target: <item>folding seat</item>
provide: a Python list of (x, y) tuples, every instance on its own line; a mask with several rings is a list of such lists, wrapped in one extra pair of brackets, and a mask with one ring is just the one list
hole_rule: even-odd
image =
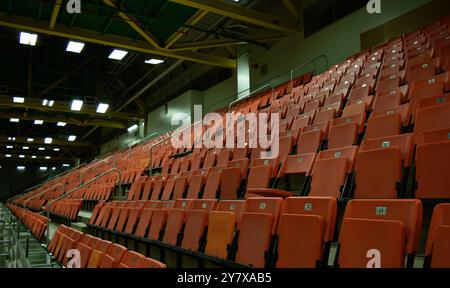
[(346, 208), (343, 222), (340, 233), (339, 246), (338, 264), (340, 268), (366, 268), (370, 259), (367, 253), (376, 250), (381, 254), (381, 268), (404, 268), (405, 253), (408, 257), (407, 266), (412, 267), (414, 260), (414, 255), (418, 247), (422, 222), (422, 206), (420, 200), (353, 200), (349, 202)]
[(142, 255), (136, 252), (132, 251), (128, 251), (125, 255), (123, 259), (119, 265), (118, 268), (138, 268), (141, 263), (145, 257)]
[(232, 160), (238, 160), (248, 158), (249, 154), (248, 147), (246, 146), (242, 148), (235, 148), (233, 154), (233, 156)]
[(99, 268), (116, 268), (127, 252), (127, 248), (124, 247), (118, 244), (112, 244), (108, 250), (101, 258), (99, 264)]
[(445, 104), (450, 103), (450, 93), (448, 93), (441, 96), (433, 97), (428, 98), (417, 101), (416, 106), (416, 111), (420, 109), (425, 108), (432, 106), (441, 105)]
[(365, 113), (368, 107), (366, 102), (362, 101), (363, 102), (358, 102), (354, 104), (348, 105), (347, 104), (343, 111), (343, 112), (341, 117), (344, 118), (356, 115)]
[(162, 168), (161, 175), (166, 176), (164, 175), (168, 175), (171, 170), (171, 168), (174, 162), (174, 159), (172, 158), (170, 158), (165, 161), (165, 162), (162, 166)]
[(433, 215), (431, 221), (426, 244), (425, 257), (425, 262), (424, 267), (439, 268), (450, 268), (450, 251), (448, 245), (450, 238), (450, 203), (444, 203), (436, 206), (434, 209)]
[(182, 173), (190, 171), (190, 166), (192, 158), (192, 156), (185, 156), (187, 157), (183, 157), (183, 159), (180, 165), (180, 169), (179, 172)]
[(357, 144), (358, 138), (358, 125), (354, 122), (346, 124), (332, 126), (329, 133), (328, 140), (327, 148), (332, 149), (341, 148), (351, 146)]
[(383, 65), (382, 69), (380, 72), (379, 77), (382, 78), (387, 79), (385, 78), (391, 75), (396, 74), (403, 70), (405, 65), (405, 60), (400, 60), (397, 62), (389, 63), (385, 65)]
[(203, 169), (207, 168), (211, 168), (215, 166), (216, 159), (216, 155), (214, 150), (209, 150), (206, 155), (203, 164)]
[(153, 186), (153, 188), (151, 194), (150, 199), (142, 199), (145, 200), (159, 200), (160, 197), (162, 192), (165, 187), (167, 178), (166, 176), (160, 177), (162, 176), (158, 176), (155, 180)]
[(239, 168), (241, 172), (241, 179), (244, 180), (246, 179), (248, 174), (249, 160), (248, 158), (244, 158), (237, 160), (229, 161), (227, 165), (227, 168), (233, 168), (231, 167)]
[(145, 183), (143, 187), (142, 193), (141, 200), (149, 200), (150, 196), (152, 192), (152, 190), (154, 183), (154, 178), (150, 177), (149, 177)]
[[(450, 181), (449, 177), (450, 165), (450, 141), (448, 141), (425, 144), (421, 144), (417, 145), (416, 152), (415, 167), (416, 165), (416, 186), (415, 197), (422, 199), (450, 199)], [(447, 132), (447, 140), (449, 135)]]
[(108, 206), (104, 206), (99, 216), (94, 224), (95, 225), (101, 227), (107, 227), (107, 224), (111, 216), (112, 210), (113, 208)]
[(343, 99), (343, 94), (339, 93), (340, 94), (333, 94), (326, 98), (324, 104), (325, 107), (331, 105), (335, 103), (342, 103)]
[[(124, 223), (122, 230), (118, 230), (119, 232), (123, 232), (128, 234), (132, 234), (136, 225), (136, 223), (141, 212), (141, 208), (129, 208), (126, 210), (128, 210), (126, 222), (126, 224)], [(121, 228), (120, 223), (119, 221), (118, 225), (118, 229)]]
[(300, 130), (309, 125), (310, 125), (311, 121), (311, 117), (310, 116), (306, 116), (304, 117), (300, 117), (294, 120), (291, 126), (291, 131), (296, 130)]
[[(216, 199), (218, 194), (221, 182), (222, 175), (222, 171), (212, 171), (206, 176), (206, 181), (204, 186), (202, 198), (205, 199)], [(191, 181), (192, 183), (192, 178)]]
[(105, 253), (102, 252), (95, 249), (92, 249), (88, 263), (86, 267), (87, 268), (99, 268), (99, 265), (101, 260)]
[(168, 210), (167, 218), (167, 222), (165, 228), (164, 235), (162, 241), (167, 244), (174, 245), (179, 245), (180, 238), (180, 234), (185, 223), (186, 219), (187, 211), (191, 208), (193, 200), (176, 200), (174, 207)]
[(408, 173), (403, 171), (402, 166), (405, 170), (411, 166), (412, 142), (412, 134), (404, 134), (402, 135), (366, 140), (361, 143), (360, 151), (357, 156), (356, 167), (356, 189), (354, 194), (355, 198), (380, 199), (393, 199), (404, 193), (405, 186), (403, 174)]
[(306, 113), (310, 112), (315, 111), (321, 107), (321, 103), (320, 100), (310, 100), (305, 106), (304, 113)]
[(386, 91), (379, 92), (377, 91), (376, 95), (376, 99), (379, 98), (383, 97), (400, 95), (400, 98), (402, 102), (406, 102), (408, 99), (408, 85), (403, 85), (405, 86), (398, 87), (395, 89), (390, 90)]
[(119, 208), (119, 216), (116, 224), (115, 231), (123, 232), (124, 228), (125, 228), (125, 224), (127, 220), (130, 209), (134, 209), (130, 207), (122, 207), (124, 208)]
[[(446, 73), (439, 75), (435, 76), (421, 79), (412, 83), (410, 88), (409, 95), (410, 100), (413, 105), (418, 101), (424, 99), (432, 97), (440, 96), (447, 90), (449, 90), (449, 82), (450, 84), (449, 77), (450, 73)], [(415, 107), (413, 107), (413, 112), (415, 111)]]
[(350, 103), (354, 103), (360, 101), (366, 101), (366, 99), (369, 99), (371, 101), (368, 101), (368, 106), (371, 106), (373, 97), (369, 97), (370, 89), (368, 86), (364, 86), (366, 87), (361, 87), (352, 89), (349, 95), (348, 100)]
[(355, 86), (359, 86), (365, 83), (371, 82), (378, 77), (378, 70), (376, 67), (375, 69), (365, 70), (361, 72), (360, 76), (355, 82)]
[(219, 202), (216, 210), (209, 213), (207, 237), (206, 239), (205, 254), (225, 259), (231, 254), (231, 247), (233, 240), (238, 234), (236, 230), (238, 231), (241, 218), (246, 202), (242, 200), (223, 200)]
[(363, 133), (363, 132), (365, 128), (366, 117), (366, 113), (362, 113), (360, 114), (355, 114), (351, 116), (336, 118), (331, 122), (331, 126), (337, 126), (345, 124), (356, 123), (358, 127), (358, 132), (359, 134)]
[[(183, 198), (184, 195), (188, 186), (188, 177), (176, 177), (175, 180), (172, 197), (172, 199), (177, 200), (175, 199)], [(168, 199), (161, 199), (164, 200), (170, 200)]]
[(450, 117), (447, 116), (450, 115), (450, 104), (444, 103), (446, 104), (432, 106), (418, 110), (416, 114), (415, 120), (414, 133), (414, 143), (418, 142), (423, 132), (429, 130), (433, 130), (445, 128), (450, 127)]
[[(150, 226), (152, 214), (155, 209), (156, 208), (144, 208), (141, 213), (139, 219), (139, 221), (134, 221), (137, 222), (136, 230), (133, 234), (137, 236), (138, 237), (144, 238), (147, 233), (148, 227)], [(131, 234), (133, 231), (133, 229), (126, 231)]]
[(191, 166), (191, 171), (195, 171), (200, 169), (201, 168), (203, 164), (203, 160), (205, 157), (207, 151), (205, 150), (202, 151), (196, 154), (193, 154), (193, 156)]
[(405, 103), (407, 104), (400, 105), (393, 109), (390, 109), (375, 111), (370, 115), (373, 117), (378, 117), (383, 116), (398, 115), (400, 116), (401, 122), (403, 127), (407, 127), (410, 125), (411, 121), (411, 106), (409, 103)]
[(150, 258), (143, 258), (137, 268), (161, 268), (159, 269), (167, 268), (167, 266), (163, 263), (154, 259)]
[(298, 116), (299, 114), (303, 112), (302, 107), (301, 107), (298, 105), (295, 106), (287, 111), (285, 115), (285, 117), (281, 117), (284, 115), (280, 115), (280, 119), (289, 119), (289, 118)]
[(310, 153), (316, 153), (321, 147), (322, 142), (323, 138), (323, 133), (321, 129), (313, 131), (307, 132), (301, 132), (298, 138), (297, 143), (297, 147), (296, 152), (297, 154)]
[(127, 200), (130, 201), (135, 200), (139, 200), (145, 181), (146, 183), (147, 178), (146, 176), (142, 176), (136, 181), (134, 181), (128, 193), (128, 195)]
[(326, 267), (328, 258), (329, 248), (333, 239), (336, 221), (337, 207), (337, 202), (335, 198), (295, 197), (290, 197), (283, 201), (281, 210), (279, 223), (277, 232), (278, 236), (276, 251), (276, 268), (305, 268)]
[(318, 124), (322, 122), (328, 122), (335, 118), (336, 114), (336, 111), (333, 109), (328, 110), (322, 111), (317, 113), (315, 118), (313, 124), (314, 125)]
[(92, 248), (80, 242), (78, 242), (76, 248), (80, 253), (80, 268), (86, 268), (88, 264), (92, 252)]
[(245, 209), (241, 219), (238, 243), (235, 262), (246, 265), (256, 268), (263, 268), (268, 266), (271, 260), (268, 256), (273, 243), (277, 228), (278, 219), (282, 201), (282, 198), (274, 198), (269, 197), (265, 198), (251, 198), (246, 201)]
[(400, 72), (400, 73), (390, 75), (388, 78), (383, 79), (379, 81), (376, 90), (377, 93), (381, 93), (393, 90), (401, 86), (402, 82), (402, 77), (405, 73), (404, 72)]
[(394, 95), (390, 95), (382, 97), (376, 97), (374, 103), (373, 107), (373, 111), (380, 111), (394, 109), (401, 105), (402, 99), (402, 95), (399, 93), (395, 93)]
[(166, 202), (162, 202), (160, 206), (152, 212), (151, 219), (150, 218), (151, 224), (149, 230), (148, 228), (147, 238), (151, 240), (160, 240), (162, 237), (162, 232), (163, 232), (166, 225), (168, 213), (168, 210), (174, 207), (174, 205), (175, 201), (164, 201)]
[(198, 199), (201, 192), (202, 191), (205, 184), (206, 179), (207, 175), (208, 177), (209, 169), (203, 169), (201, 170), (197, 170), (193, 175), (190, 180), (186, 196), (186, 198), (191, 199)]
[(370, 139), (379, 138), (397, 135), (401, 134), (402, 120), (400, 115), (396, 113), (392, 113), (394, 114), (382, 115), (383, 116), (370, 117), (368, 121), (365, 135), (365, 139)]
[[(242, 175), (241, 169), (238, 167), (228, 167), (230, 168), (225, 168), (221, 171), (220, 188), (220, 192), (219, 199), (236, 199), (240, 196), (241, 192), (240, 191)], [(214, 199), (212, 198), (207, 198), (203, 197), (203, 199)]]
[(117, 223), (117, 221), (119, 217), (120, 211), (121, 211), (119, 207), (115, 207), (113, 208), (112, 209), (112, 213), (109, 221), (107, 226), (104, 228), (107, 228), (109, 230), (114, 231)]
[(215, 211), (217, 204), (217, 200), (194, 200), (192, 204), (191, 208), (186, 214), (186, 220), (185, 224), (184, 233), (181, 243), (181, 247), (191, 250), (195, 251), (204, 249), (204, 244), (206, 239), (204, 239), (205, 232), (207, 228), (208, 223), (208, 219), (210, 211)]
[(223, 148), (225, 149), (221, 149), (218, 155), (217, 160), (216, 167), (226, 167), (229, 160), (230, 160), (231, 156), (232, 150)]
[(299, 195), (302, 194), (308, 184), (309, 178), (311, 175), (313, 165), (316, 157), (316, 153), (311, 153), (309, 154), (305, 154), (291, 155), (286, 157), (281, 166), (278, 176), (276, 188), (279, 189), (295, 193)]
[(434, 130), (424, 131), (419, 139), (418, 145), (419, 144), (429, 144), (439, 142), (446, 142), (450, 140), (450, 127), (441, 129)]

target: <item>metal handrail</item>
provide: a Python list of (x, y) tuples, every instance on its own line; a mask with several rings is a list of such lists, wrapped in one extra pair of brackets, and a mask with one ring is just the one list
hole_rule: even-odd
[(25, 205), (25, 204), (33, 199), (39, 195), (41, 195), (50, 190), (56, 188), (54, 187), (62, 186), (63, 190), (62, 192), (64, 193), (64, 190), (65, 186), (61, 183), (59, 183), (43, 191), (38, 193), (35, 195), (34, 195), (30, 198), (26, 200), (25, 200), (23, 204)]
[[(328, 68), (329, 63), (328, 58), (325, 54), (323, 54), (302, 64), (298, 66), (291, 69), (290, 73), (291, 91), (294, 87), (293, 86), (293, 73), (298, 70), (312, 63), (314, 63), (318, 60), (322, 58), (324, 58), (326, 62), (326, 66), (328, 70)], [(316, 67), (315, 68), (315, 74), (317, 74)]]
[[(274, 88), (271, 81), (268, 81), (268, 82), (255, 90), (250, 92), (249, 94), (230, 103), (228, 107), (229, 111), (231, 108), (231, 106), (252, 96), (254, 93), (259, 92), (264, 90), (265, 88), (270, 87), (272, 88), (272, 98), (274, 95)], [(243, 92), (240, 92), (234, 95), (235, 97)], [(248, 90), (252, 88), (247, 89)], [(246, 91), (245, 89), (244, 91)]]
[[(62, 199), (67, 196), (78, 190), (95, 181), (104, 176), (114, 172), (119, 174), (119, 178), (118, 180), (119, 188), (121, 191), (122, 173), (120, 170), (116, 168), (112, 168), (112, 169), (106, 171), (97, 176), (83, 184), (78, 187), (77, 187), (58, 197), (46, 204), (46, 208), (48, 207), (55, 202)], [(47, 209), (46, 213), (47, 215), (47, 244), (49, 244), (50, 240), (50, 234), (49, 236), (50, 228), (50, 213)]]

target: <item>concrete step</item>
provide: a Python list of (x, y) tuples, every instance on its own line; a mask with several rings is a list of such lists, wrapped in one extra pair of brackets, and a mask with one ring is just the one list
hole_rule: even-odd
[(90, 211), (80, 210), (78, 214), (78, 221), (86, 224), (88, 223), (92, 215), (92, 212)]

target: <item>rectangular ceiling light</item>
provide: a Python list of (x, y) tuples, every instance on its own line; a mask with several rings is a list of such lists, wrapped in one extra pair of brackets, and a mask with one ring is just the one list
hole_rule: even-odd
[(7, 158), (11, 158), (12, 157), (11, 154), (6, 154), (5, 157)]
[(116, 49), (112, 51), (108, 58), (111, 59), (115, 60), (119, 60), (119, 61), (123, 59), (128, 53), (129, 52), (125, 51)]
[(43, 106), (47, 106), (48, 104), (48, 100), (46, 99), (44, 99), (42, 103)]
[(53, 150), (56, 152), (60, 151), (60, 148), (54, 148)]
[(25, 155), (19, 155), (19, 158), (25, 158)]
[(16, 103), (24, 103), (25, 99), (22, 97), (13, 97), (13, 102)]
[(35, 120), (34, 123), (36, 125), (41, 125), (45, 122), (42, 120)]
[(53, 140), (54, 139), (48, 137), (44, 139), (44, 143), (47, 144), (51, 144)]
[(36, 156), (34, 155), (30, 157), (33, 159), (36, 159)]
[(7, 145), (9, 146), (6, 146), (7, 149), (13, 149), (13, 146)]
[(24, 145), (23, 150), (29, 150), (29, 147), (27, 146), (25, 146)]
[(36, 34), (29, 33), (25, 32), (21, 32), (20, 35), (20, 44), (27, 45), (35, 46), (37, 41), (38, 35)]
[(56, 167), (52, 167), (52, 171), (55, 171), (56, 169)]
[(59, 122), (58, 121), (57, 126), (61, 127), (65, 127), (67, 123), (65, 122)]
[(17, 139), (14, 137), (8, 137), (8, 141), (14, 141)]
[(48, 107), (52, 107), (54, 104), (54, 100), (50, 100), (48, 105), (50, 106)]
[(41, 151), (45, 151), (45, 148), (43, 147), (39, 147), (38, 150)]
[(34, 142), (34, 139), (32, 138), (27, 138), (27, 142)]
[(129, 133), (130, 132), (137, 130), (138, 126), (139, 125), (135, 124), (133, 125), (127, 129)]
[(17, 170), (21, 171), (25, 170), (25, 166), (17, 166)]
[(68, 136), (68, 141), (72, 142), (76, 140), (77, 136), (73, 135), (69, 135), (71, 136)]
[(68, 164), (64, 164), (61, 166), (66, 167), (70, 167), (70, 165)]
[(42, 103), (42, 106), (47, 106), (52, 107), (54, 104), (54, 100), (50, 100), (44, 99)]
[(85, 45), (85, 43), (73, 41), (70, 41), (67, 46), (66, 51), (68, 52), (81, 53)]
[(10, 122), (18, 123), (20, 120), (21, 119), (15, 118), (10, 118)]
[(101, 114), (105, 114), (109, 107), (109, 104), (101, 103), (99, 103), (97, 108), (96, 112)]
[(45, 156), (45, 159), (51, 159), (51, 157), (49, 156)]
[(154, 59), (148, 59), (144, 61), (146, 62), (144, 63), (149, 64), (155, 65), (159, 64), (164, 63), (164, 60)]
[(73, 100), (71, 106), (71, 110), (74, 111), (80, 111), (83, 105), (83, 101), (79, 100)]
[(40, 167), (39, 170), (42, 171), (47, 171), (48, 168), (46, 167)]

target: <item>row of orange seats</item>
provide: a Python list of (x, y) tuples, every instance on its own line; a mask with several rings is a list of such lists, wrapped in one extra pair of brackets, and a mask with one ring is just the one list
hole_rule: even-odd
[[(336, 266), (344, 268), (365, 268), (368, 262), (367, 254), (369, 250), (376, 249), (381, 252), (381, 268), (405, 267), (405, 255), (409, 256), (406, 266), (411, 267), (418, 248), (420, 234), (422, 227), (422, 206), (420, 200), (352, 200), (347, 205), (339, 235), (335, 237), (337, 202), (335, 198), (317, 197), (290, 197), (285, 199), (267, 197), (242, 200), (209, 200), (143, 201), (113, 202), (97, 206), (90, 221), (90, 226), (108, 231), (115, 231), (141, 241), (156, 245), (160, 242), (191, 252), (198, 252), (198, 257), (206, 255), (253, 267), (304, 268), (328, 266), (330, 245), (336, 238), (339, 245)], [(441, 204), (436, 207), (431, 224), (425, 256), (432, 267), (449, 267), (450, 250), (446, 244), (450, 239), (450, 218), (443, 216), (450, 212), (450, 204)]]
[(48, 219), (40, 214), (32, 212), (14, 205), (12, 204), (5, 204), (11, 211), (29, 230), (34, 237), (39, 241), (43, 240), (47, 226)]
[(68, 264), (69, 260), (68, 252), (73, 249), (78, 250), (80, 257), (80, 268), (166, 268), (165, 264), (150, 258), (148, 258), (134, 251), (128, 251), (128, 249), (120, 245), (109, 242), (92, 236), (60, 224), (47, 248), (56, 260), (64, 267)]

